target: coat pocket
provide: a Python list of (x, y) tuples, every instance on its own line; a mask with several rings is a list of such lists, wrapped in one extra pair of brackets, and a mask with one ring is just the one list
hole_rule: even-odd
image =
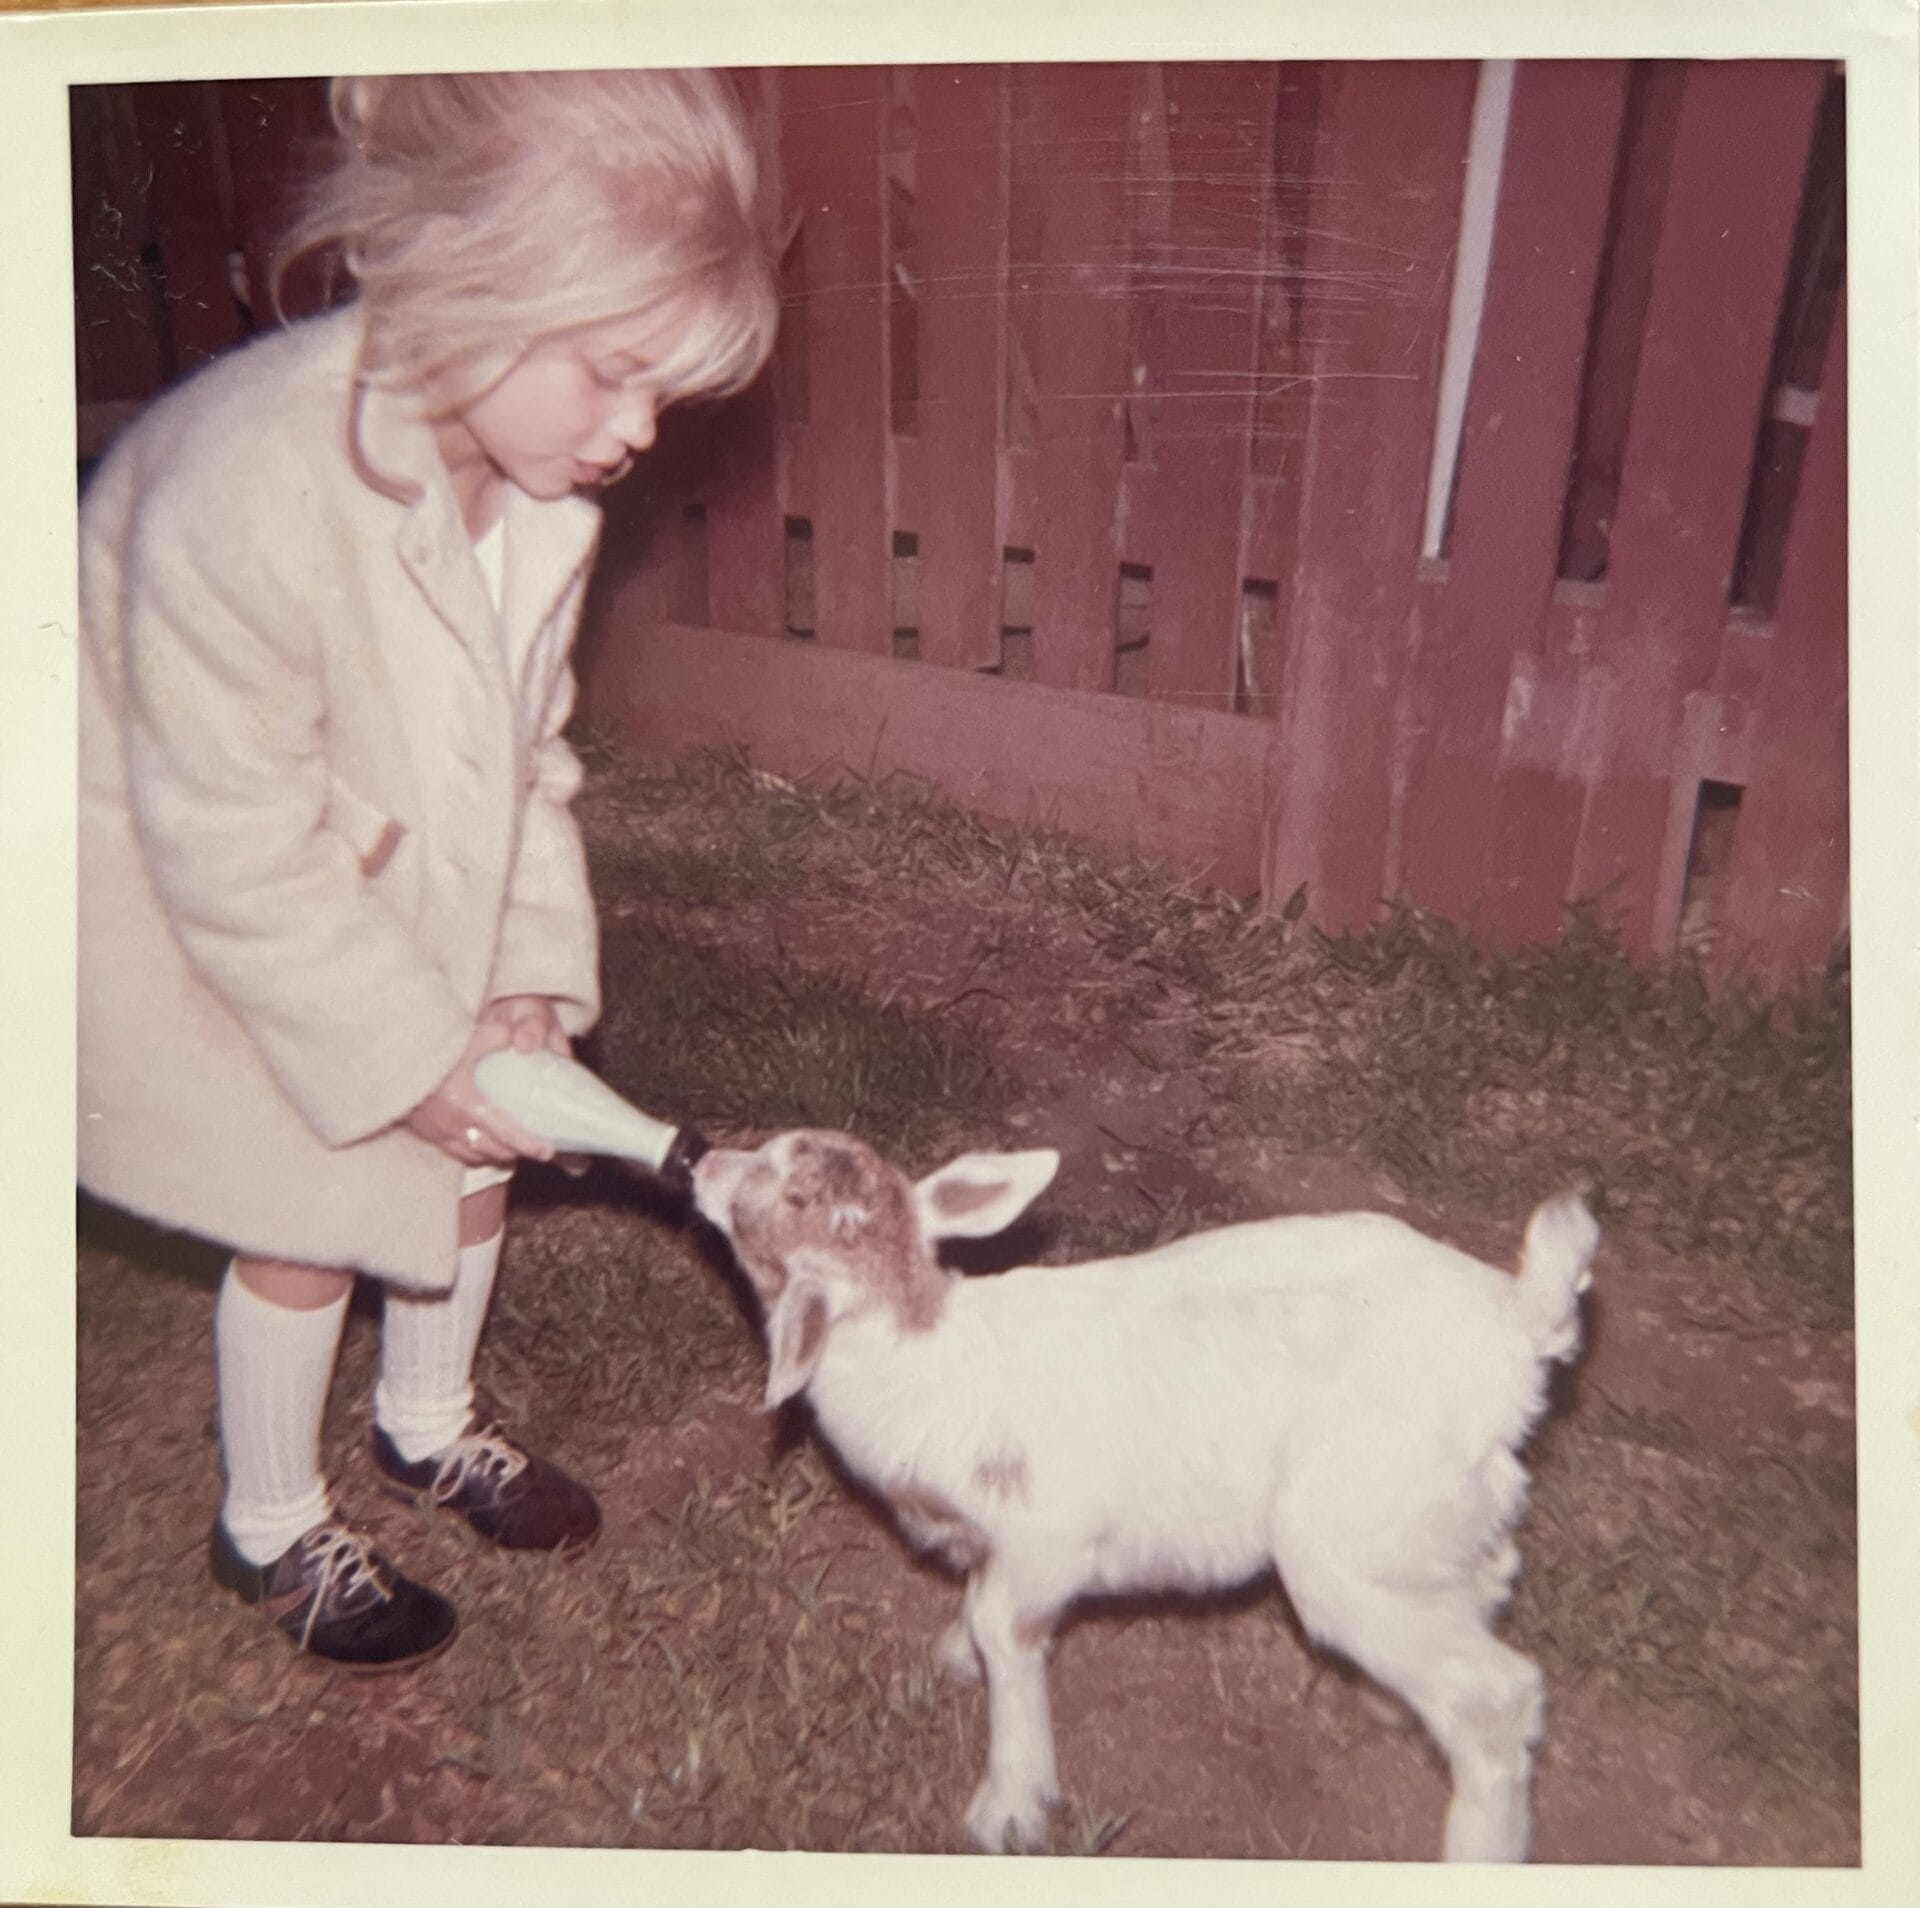
[(362, 874), (371, 879), (387, 866), (406, 832), (403, 826), (352, 790), (336, 775), (330, 775), (325, 824), (345, 840), (358, 858)]

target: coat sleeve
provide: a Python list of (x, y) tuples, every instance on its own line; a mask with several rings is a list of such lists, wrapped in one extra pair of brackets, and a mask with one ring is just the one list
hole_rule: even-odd
[(348, 1145), (398, 1122), (447, 1075), (470, 1038), (471, 1016), (369, 885), (350, 846), (326, 825), (324, 634), (303, 602), (325, 597), (299, 583), (300, 528), (289, 527), (285, 548), (247, 535), (183, 490), (152, 497), (128, 531), (119, 614), (125, 682), (124, 739), (131, 809), (153, 886), (187, 959), (250, 1035), (281, 1090), (327, 1144)]
[(561, 734), (574, 704), (576, 678), (564, 663), (557, 673), (535, 747), (517, 857), (511, 875), (491, 990), (495, 996), (534, 994), (553, 998), (562, 1028), (574, 1039), (590, 1028), (600, 1012), (597, 927), (582, 839), (570, 807), (583, 779), (581, 765)]

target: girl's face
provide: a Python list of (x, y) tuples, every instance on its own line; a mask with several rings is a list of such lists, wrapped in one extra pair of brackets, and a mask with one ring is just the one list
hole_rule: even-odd
[(657, 314), (617, 319), (550, 337), (529, 348), (500, 380), (475, 401), (435, 426), (441, 452), (472, 529), (491, 519), (500, 480), (505, 479), (536, 500), (553, 502), (574, 490), (598, 488), (616, 480), (654, 441), (659, 392), (654, 369), (675, 333)]

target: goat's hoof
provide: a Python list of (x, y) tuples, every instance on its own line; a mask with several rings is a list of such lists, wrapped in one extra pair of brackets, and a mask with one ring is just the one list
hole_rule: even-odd
[(1048, 1844), (1050, 1807), (1057, 1798), (1041, 1791), (1002, 1792), (989, 1781), (982, 1784), (966, 1814), (965, 1827), (975, 1846), (988, 1853), (1029, 1853), (1043, 1850)]
[(941, 1675), (957, 1683), (975, 1685), (983, 1681), (983, 1667), (964, 1619), (956, 1619), (943, 1633), (935, 1645), (932, 1655), (934, 1666)]

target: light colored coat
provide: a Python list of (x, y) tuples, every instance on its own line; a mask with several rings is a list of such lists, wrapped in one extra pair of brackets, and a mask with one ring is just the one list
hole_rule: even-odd
[(350, 308), (261, 339), (157, 401), (112, 449), (82, 504), (79, 870), (79, 1178), (97, 1196), (248, 1253), (362, 1268), (412, 1290), (445, 1289), (454, 1274), (461, 1166), (397, 1124), (451, 1071), (489, 999), (522, 992), (556, 997), (561, 1025), (577, 1036), (598, 1014), (596, 933), (578, 831), (568, 810), (581, 772), (560, 734), (574, 695), (568, 659), (600, 517), (584, 498), (542, 504), (509, 490), (503, 603), (497, 616), (430, 432), (396, 396), (356, 386), (361, 321)]

